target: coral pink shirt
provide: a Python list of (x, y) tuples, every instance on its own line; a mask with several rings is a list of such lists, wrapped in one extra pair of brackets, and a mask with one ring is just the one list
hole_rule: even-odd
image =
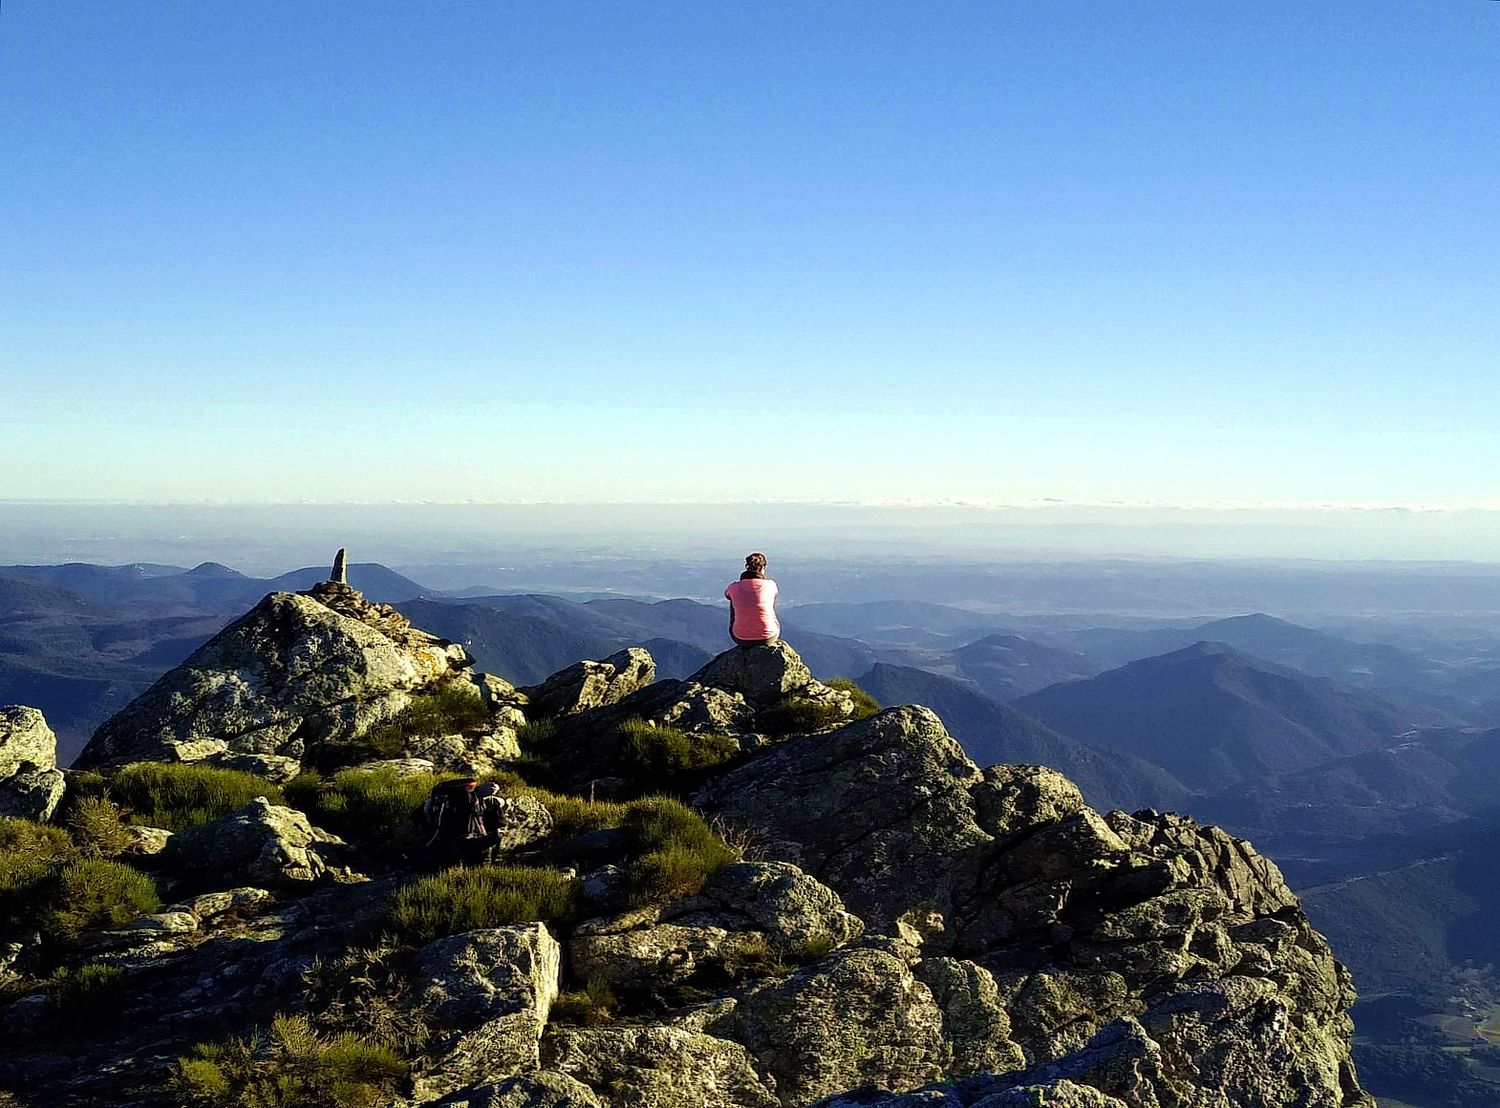
[(780, 627), (775, 611), (775, 604), (779, 591), (775, 582), (768, 578), (749, 578), (735, 581), (724, 591), (731, 604), (733, 615), (731, 633), (735, 638), (749, 640), (768, 639), (780, 636)]

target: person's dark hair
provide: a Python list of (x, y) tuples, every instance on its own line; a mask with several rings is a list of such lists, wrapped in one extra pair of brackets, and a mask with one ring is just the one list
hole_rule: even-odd
[(767, 560), (763, 553), (755, 552), (745, 558), (746, 568), (739, 578), (742, 580), (760, 578), (764, 578)]

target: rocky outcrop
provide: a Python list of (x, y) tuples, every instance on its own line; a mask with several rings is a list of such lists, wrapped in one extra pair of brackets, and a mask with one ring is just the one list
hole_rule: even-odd
[(0, 706), (0, 816), (25, 818), (43, 821), (50, 819), (64, 796), (66, 784), (64, 775), (56, 766), (56, 737), (39, 710), (28, 706)]
[(666, 905), (585, 922), (576, 928), (568, 947), (572, 976), (581, 981), (600, 981), (622, 990), (645, 991), (714, 974), (734, 976), (728, 965), (754, 958), (802, 960), (810, 950), (825, 954), (861, 936), (864, 924), (845, 909), (837, 894), (788, 863), (744, 863), (727, 866), (711, 877), (700, 894)]
[[(462, 686), (509, 728), (522, 709), (556, 721), (545, 759), (561, 785), (587, 796), (615, 767), (620, 723), (635, 718), (728, 738), (717, 761), (669, 780), (748, 859), (702, 874), (691, 836), (658, 851), (652, 864), (680, 868), (686, 897), (639, 905), (640, 829), (623, 810), (548, 797), (514, 784), (507, 800), (507, 861), (575, 867), (578, 912), (543, 923), (469, 931), (421, 947), (360, 953), (351, 947), (387, 933), (389, 896), (405, 879), (333, 883), (343, 847), (292, 810), (258, 800), (228, 818), (171, 836), (151, 864), (175, 904), (77, 940), (93, 960), (142, 977), (154, 995), (124, 1003), (127, 1017), (182, 1010), (216, 1030), (283, 1006), (321, 1014), (326, 1004), (357, 1015), (346, 1026), (418, 1029), (408, 1106), (511, 1108), (1371, 1108), (1349, 1062), (1351, 983), (1273, 866), (1246, 843), (1177, 815), (1092, 811), (1068, 779), (1043, 766), (975, 766), (926, 708), (897, 707), (853, 723), (850, 694), (817, 684), (788, 645), (726, 652), (688, 681), (649, 682), (649, 656), (637, 651), (579, 665), (527, 691), (467, 674), (461, 650), (422, 636), (333, 581), (300, 595), (274, 595), (101, 732), (92, 756), (102, 765), (150, 750), (163, 759), (301, 758), (317, 743), (345, 741), (418, 690)], [(129, 1065), (98, 1035), (86, 1065), (49, 1046), (29, 1054), (0, 1045), (0, 1079), (102, 1102), (196, 1040), (142, 1022)], [(475, 733), (458, 734), (375, 765), (400, 778), (453, 765), (450, 737), (476, 758)], [(24, 1026), (44, 1005), (25, 1000), (7, 1010), (4, 1027)], [(344, 956), (360, 962), (330, 993), (326, 967)], [(808, 719), (817, 733), (787, 735), (769, 719)], [(833, 711), (788, 711), (798, 697)]]
[(780, 1102), (756, 1071), (749, 1054), (740, 1044), (687, 1028), (664, 1025), (644, 1025), (561, 1030), (546, 1039), (546, 1065), (585, 1084), (608, 1105), (648, 1108), (780, 1108)]
[(988, 1052), (989, 1074), (949, 1090), (965, 1106), (1014, 1087), (1071, 1081), (1143, 1106), (1207, 1103), (1207, 1090), (1233, 1087), (1229, 1105), (1367, 1105), (1348, 1061), (1350, 982), (1270, 862), (1222, 832), (1173, 815), (1112, 813), (1106, 818), (1084, 807), (1069, 782), (1039, 767), (974, 768), (926, 709), (902, 707), (828, 734), (789, 740), (719, 779), (699, 794), (699, 804), (832, 887), (866, 922), (889, 933), (914, 913), (943, 922), (931, 935), (915, 975), (932, 989), (955, 1063), (964, 1068)]
[(526, 696), (532, 718), (539, 719), (575, 714), (617, 702), (651, 683), (655, 675), (655, 663), (648, 651), (639, 647), (631, 647), (598, 661), (581, 661), (551, 676), (544, 683), (519, 690)]
[(696, 683), (738, 694), (757, 710), (773, 707), (780, 702), (793, 697), (825, 704), (834, 710), (834, 714), (849, 717), (853, 711), (853, 701), (849, 694), (829, 687), (817, 681), (795, 650), (783, 639), (773, 643), (733, 649), (722, 653), (703, 666), (691, 679)]
[(943, 1017), (929, 988), (911, 972), (918, 952), (889, 941), (842, 951), (781, 981), (766, 983), (750, 991), (716, 1030), (744, 1044), (772, 1076), (785, 1104), (809, 1104), (827, 1095), (866, 1086), (900, 1090), (917, 1088), (941, 1077), (949, 1053), (943, 1035)]
[(342, 840), (313, 826), (302, 812), (258, 798), (228, 817), (188, 829), (169, 838), (159, 856), (165, 866), (181, 874), (190, 885), (226, 881), (252, 886), (310, 883), (328, 875), (341, 852)]
[[(144, 760), (239, 764), (236, 759), (268, 759), (276, 776), (284, 778), (313, 749), (354, 741), (400, 714), (415, 692), (441, 687), (464, 687), (499, 710), (499, 699), (510, 687), (468, 674), (470, 661), (462, 647), (413, 628), (393, 607), (371, 604), (347, 584), (323, 582), (306, 593), (273, 593), (230, 625), (99, 728), (77, 761), (80, 769)], [(499, 722), (496, 749), (481, 752), (488, 759), (515, 756), (514, 729), (523, 720), (519, 712)], [(452, 761), (464, 753), (435, 744), (442, 759)]]
[(560, 947), (544, 925), (538, 924), (468, 932), (437, 941), (420, 951), (417, 971), (419, 1003), (430, 1025), (440, 1030), (435, 1063), (425, 1068), (415, 1081), (419, 1100), (431, 1100), (459, 1089), (538, 1067), (540, 1037), (559, 987)]

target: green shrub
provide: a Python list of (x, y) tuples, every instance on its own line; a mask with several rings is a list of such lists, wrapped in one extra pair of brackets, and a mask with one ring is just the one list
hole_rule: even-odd
[(47, 888), (62, 867), (79, 859), (80, 855), (71, 838), (61, 829), (18, 818), (0, 818), (0, 930), (8, 930), (24, 925), (36, 926)]
[(407, 707), (383, 724), (366, 733), (358, 743), (349, 744), (345, 757), (369, 758), (396, 758), (406, 755), (409, 744), (415, 741), (475, 731), (487, 727), (490, 721), (490, 710), (475, 690), (450, 686), (432, 691), (413, 694)]
[(522, 785), (506, 790), (514, 795), (528, 795), (540, 801), (552, 815), (554, 834), (565, 837), (596, 830), (619, 827), (624, 823), (628, 810), (628, 805), (606, 801), (593, 801), (583, 797)]
[(110, 798), (124, 809), (131, 823), (177, 831), (225, 817), (260, 796), (274, 803), (282, 803), (282, 790), (269, 780), (250, 773), (196, 764), (140, 762), (123, 766), (109, 781)]
[(807, 964), (818, 961), (826, 957), (832, 952), (834, 945), (832, 937), (824, 933), (793, 942), (787, 948), (783, 957), (795, 964)]
[(80, 853), (87, 858), (113, 858), (123, 853), (134, 841), (117, 804), (105, 797), (85, 797), (73, 805), (68, 820), (69, 830)]
[(590, 980), (583, 990), (560, 993), (554, 1000), (550, 1010), (550, 1019), (559, 1023), (589, 1026), (595, 1026), (612, 1020), (618, 1001), (610, 984), (596, 977)]
[(630, 776), (670, 777), (715, 766), (734, 756), (739, 748), (737, 741), (729, 736), (713, 734), (690, 736), (678, 729), (653, 725), (638, 718), (625, 721), (619, 728), (620, 743), (618, 757), (620, 768)]
[(517, 730), (517, 739), (522, 751), (528, 753), (541, 753), (555, 741), (558, 731), (558, 725), (554, 719), (543, 719), (529, 722)]
[(217, 1044), (198, 1044), (192, 1057), (180, 1058), (173, 1076), (174, 1089), (194, 1103), (212, 1108), (374, 1108), (394, 1100), (410, 1069), (390, 1047), (349, 1033), (320, 1036), (305, 1017), (279, 1016), (273, 1021), (269, 1035)]
[(627, 867), (631, 903), (636, 906), (667, 901), (697, 893), (710, 873), (739, 859), (737, 853), (722, 840), (696, 812), (677, 801), (662, 797), (651, 797), (629, 804), (624, 826), (630, 831), (638, 855)]
[(387, 925), (397, 940), (419, 946), (449, 935), (477, 929), (492, 928), (533, 921), (562, 921), (572, 916), (578, 891), (578, 880), (550, 868), (485, 866), (451, 869), (398, 888), (387, 909)]
[(412, 817), (443, 777), (430, 773), (402, 773), (389, 766), (365, 770), (342, 770), (326, 780), (315, 772), (304, 773), (287, 785), (288, 801), (311, 816), (313, 822), (351, 840), (368, 844), (387, 839)]
[(743, 941), (731, 946), (723, 958), (723, 971), (733, 982), (757, 978), (781, 976), (789, 972), (791, 968), (778, 959), (764, 935), (750, 935)]
[(54, 1015), (68, 1027), (90, 1027), (103, 1022), (111, 1010), (113, 1000), (124, 984), (124, 974), (118, 967), (100, 964), (85, 964), (57, 970), (48, 981), (48, 991)]
[(881, 709), (878, 701), (870, 694), (861, 688), (851, 678), (839, 677), (825, 682), (828, 687), (850, 694), (854, 702), (854, 711), (851, 718), (856, 720), (865, 719), (878, 713)]
[(762, 711), (757, 718), (758, 727), (767, 734), (776, 735), (804, 734), (819, 731), (846, 721), (846, 717), (835, 703), (798, 696), (790, 696)]
[(162, 906), (154, 884), (149, 876), (118, 862), (96, 859), (67, 863), (47, 881), (44, 894), (46, 906), (39, 921), (45, 932), (71, 938), (91, 927), (122, 925), (144, 914), (156, 911)]
[(0, 896), (29, 889), (56, 868), (79, 857), (76, 846), (66, 832), (61, 829), (18, 818), (0, 818)]

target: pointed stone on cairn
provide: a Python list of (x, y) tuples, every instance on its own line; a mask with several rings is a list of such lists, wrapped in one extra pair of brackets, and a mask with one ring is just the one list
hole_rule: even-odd
[(330, 576), (329, 581), (336, 584), (347, 584), (347, 548), (340, 548), (335, 557)]

